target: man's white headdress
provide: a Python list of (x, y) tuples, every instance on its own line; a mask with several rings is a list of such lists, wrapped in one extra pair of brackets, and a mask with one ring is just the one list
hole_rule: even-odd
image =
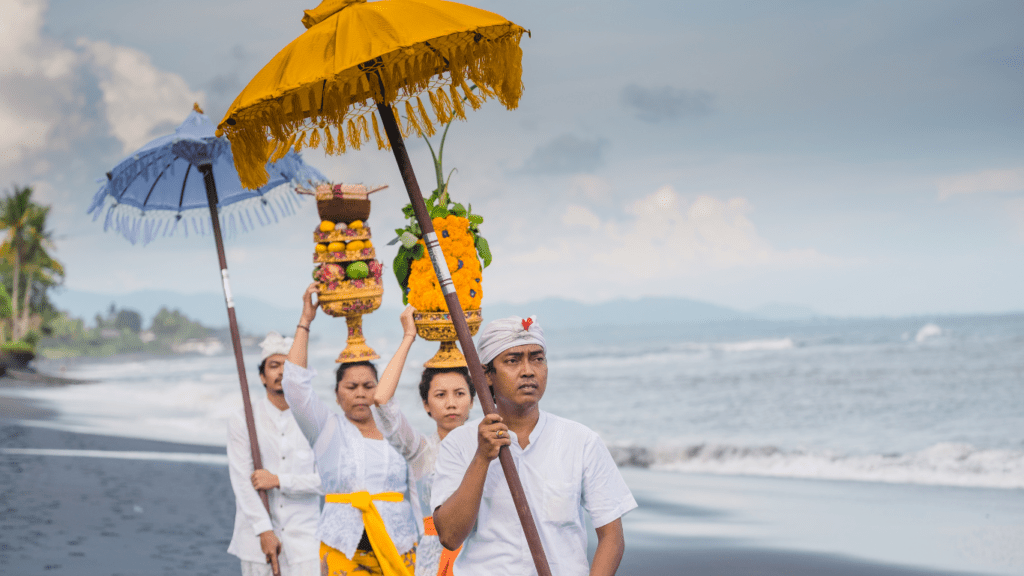
[(503, 352), (513, 347), (530, 344), (537, 344), (546, 350), (543, 330), (532, 315), (528, 320), (514, 316), (506, 318), (495, 320), (487, 324), (479, 334), (477, 346), (479, 356), (482, 364), (487, 364)]
[(293, 340), (293, 338), (287, 338), (275, 331), (270, 331), (260, 345), (262, 350), (261, 361), (272, 355), (278, 354), (287, 355), (289, 354)]

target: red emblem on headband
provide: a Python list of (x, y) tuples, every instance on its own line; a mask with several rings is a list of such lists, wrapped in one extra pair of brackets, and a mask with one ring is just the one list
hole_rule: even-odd
[(523, 329), (528, 331), (533, 322), (533, 320), (529, 318), (522, 320)]

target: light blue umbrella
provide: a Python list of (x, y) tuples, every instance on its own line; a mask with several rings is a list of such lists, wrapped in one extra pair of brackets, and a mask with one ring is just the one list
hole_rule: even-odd
[(243, 188), (234, 167), (230, 144), (226, 138), (215, 138), (215, 124), (197, 109), (171, 134), (153, 140), (123, 160), (107, 174), (107, 179), (95, 195), (89, 210), (95, 220), (104, 214), (104, 230), (113, 229), (134, 244), (140, 241), (146, 245), (159, 236), (169, 236), (178, 232), (204, 234), (211, 230), (209, 191), (202, 176), (205, 165), (212, 171), (217, 209), (222, 224), (229, 234), (277, 221), (281, 217), (293, 214), (300, 197), (291, 190), (297, 183), (309, 188), (309, 183), (326, 181), (325, 175), (305, 163), (297, 153), (290, 152), (278, 162), (266, 165), (270, 178), (266, 185), (255, 190)]
[[(240, 226), (244, 231), (294, 213), (299, 197), (292, 189), (298, 185), (315, 188), (315, 183), (327, 181), (326, 177), (314, 168), (305, 164), (297, 153), (290, 152), (278, 162), (266, 164), (270, 179), (266, 185), (256, 190), (243, 189), (234, 166), (230, 143), (214, 134), (216, 127), (197, 107), (174, 134), (155, 139), (121, 162), (107, 174), (107, 180), (97, 192), (89, 209), (96, 219), (105, 212), (104, 229), (114, 229), (134, 244), (141, 240), (145, 245), (159, 236), (170, 236), (180, 229), (187, 235), (190, 225), (194, 233), (203, 234), (209, 229), (215, 237), (228, 316), (255, 468), (262, 468), (225, 255), (221, 230), (222, 222), (231, 234)], [(266, 492), (260, 491), (264, 505), (270, 510)]]

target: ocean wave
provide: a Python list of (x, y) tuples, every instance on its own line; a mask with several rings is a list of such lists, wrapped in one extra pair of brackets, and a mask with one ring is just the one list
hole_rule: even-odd
[(877, 454), (857, 455), (807, 450), (788, 450), (773, 446), (741, 446), (705, 443), (679, 447), (650, 448), (632, 445), (610, 445), (609, 449), (618, 465), (687, 472), (733, 475), (744, 475), (955, 486), (1013, 489), (1024, 489), (1024, 451), (993, 449), (980, 449), (966, 443), (938, 443), (920, 451), (903, 454)]
[(568, 354), (548, 360), (564, 367), (573, 367), (579, 365), (585, 365), (589, 367), (604, 366), (667, 364), (704, 358), (714, 354), (722, 354), (784, 351), (798, 347), (791, 337), (777, 338), (719, 342), (684, 342), (669, 346), (649, 347), (642, 350), (625, 349), (621, 347), (592, 349)]
[(775, 338), (773, 339), (767, 339), (751, 340), (735, 342), (726, 342), (710, 344), (712, 349), (727, 352), (773, 351), (786, 350), (794, 348), (794, 341), (790, 338)]
[(943, 331), (941, 327), (933, 323), (928, 323), (921, 327), (917, 332), (914, 338), (915, 343), (921, 343), (931, 338), (943, 335)]

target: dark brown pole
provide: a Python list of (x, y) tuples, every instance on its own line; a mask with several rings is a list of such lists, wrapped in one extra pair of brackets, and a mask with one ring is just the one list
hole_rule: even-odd
[[(200, 164), (198, 168), (203, 173), (217, 251), (233, 347), (239, 378), (254, 470), (263, 469), (255, 428), (254, 420), (239, 333), (230, 285), (225, 253), (217, 208), (218, 198), (211, 164)], [(266, 490), (258, 490), (260, 497), (269, 515), (271, 513), (268, 496)], [(275, 576), (279, 576), (279, 572), (275, 572)]]
[[(497, 411), (480, 361), (466, 321), (464, 312), (459, 302), (421, 193), (391, 106), (377, 102), (377, 108), (399, 168), (441, 287), (464, 354), (466, 358), (473, 384), (485, 414), (491, 414)], [(499, 459), (515, 504), (539, 576), (551, 576), (551, 572), (516, 468), (510, 451), (506, 445), (499, 450)]]

